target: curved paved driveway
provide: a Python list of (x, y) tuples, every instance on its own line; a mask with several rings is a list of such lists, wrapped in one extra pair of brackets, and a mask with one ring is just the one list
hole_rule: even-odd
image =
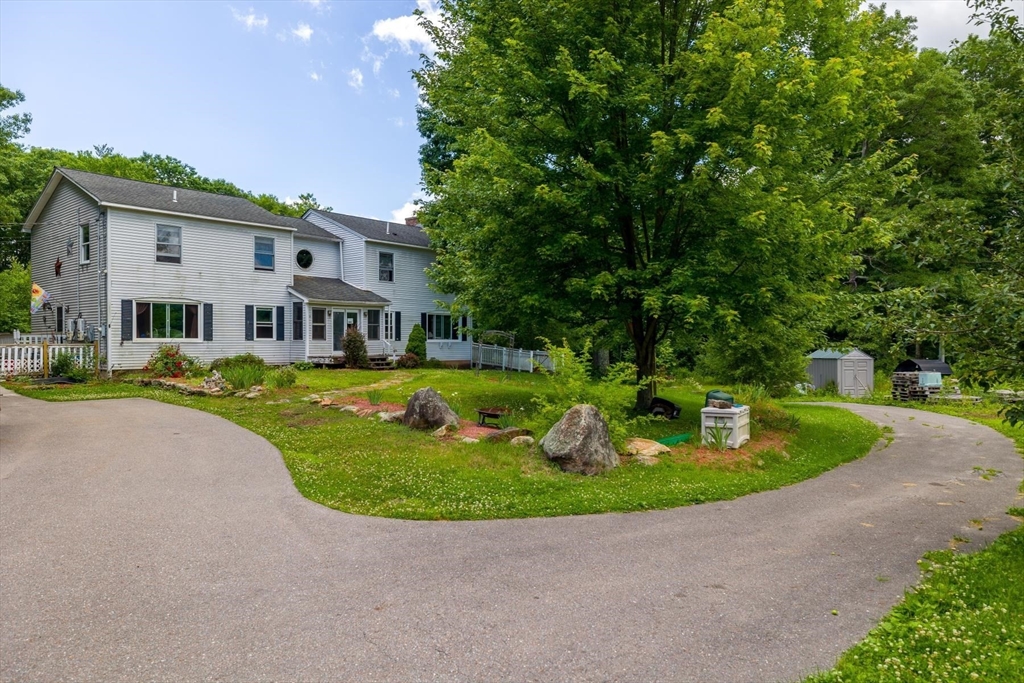
[[(358, 517), (322, 508), (296, 493), (278, 452), (263, 439), (210, 414), (140, 399), (52, 404), (6, 395), (0, 413), (0, 677), (4, 680), (218, 680), (229, 681), (474, 680), (770, 681), (795, 679), (829, 663), (868, 630), (919, 577), (915, 562), (924, 551), (944, 547), (953, 535), (968, 536), (973, 550), (1014, 525), (1004, 512), (1014, 500), (1023, 464), (1008, 440), (986, 428), (953, 418), (901, 409), (856, 406), (852, 410), (895, 428), (896, 440), (888, 447), (802, 484), (727, 502), (658, 512), (490, 522), (425, 523)], [(989, 482), (977, 477), (975, 466), (1004, 472)], [(983, 532), (969, 524), (985, 518)]]

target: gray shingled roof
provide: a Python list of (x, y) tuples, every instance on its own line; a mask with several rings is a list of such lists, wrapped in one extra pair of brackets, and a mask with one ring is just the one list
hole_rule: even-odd
[[(106, 203), (244, 222), (278, 227), (295, 228), (294, 219), (276, 215), (243, 198), (174, 187), (168, 185), (132, 180), (60, 167), (56, 170), (95, 197), (102, 203)], [(173, 201), (175, 190), (177, 194), (177, 201)]]
[(389, 222), (320, 210), (316, 210), (317, 213), (338, 223), (371, 240), (423, 247), (430, 247), (430, 241), (422, 226), (409, 226), (404, 223)]
[(389, 304), (389, 300), (369, 291), (357, 288), (339, 279), (307, 276), (295, 276), (292, 289), (307, 299), (318, 301), (348, 303)]
[(323, 240), (327, 240), (337, 242), (341, 242), (340, 238), (308, 221), (299, 218), (279, 216), (278, 217), (297, 229), (296, 235), (299, 236)]

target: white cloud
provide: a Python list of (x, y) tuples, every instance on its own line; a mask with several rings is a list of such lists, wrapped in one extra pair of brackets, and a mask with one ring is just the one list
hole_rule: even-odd
[(417, 202), (426, 198), (426, 195), (421, 191), (416, 191), (411, 196), (409, 200), (399, 208), (392, 211), (391, 216), (391, 221), (399, 223), (404, 223), (405, 219), (413, 216), (417, 214), (421, 207)]
[(322, 80), (323, 76), (319, 73), (315, 71), (314, 71), (310, 74), (310, 78), (314, 81), (318, 82)]
[[(410, 14), (397, 17), (379, 20), (374, 23), (372, 32), (375, 37), (386, 43), (397, 43), (405, 54), (412, 54), (415, 45), (419, 50), (430, 53), (434, 52), (435, 48), (427, 32), (420, 24), (420, 17)], [(440, 11), (433, 0), (417, 0), (417, 8), (423, 13), (423, 17), (429, 21), (435, 21), (440, 15)]]
[(329, 0), (300, 0), (303, 4), (307, 4), (312, 9), (319, 13), (323, 13), (325, 11), (330, 11), (330, 4)]
[(292, 29), (291, 33), (307, 44), (314, 32), (312, 28), (307, 23), (299, 22), (297, 29)]
[(392, 117), (387, 120), (397, 126), (395, 127), (401, 128), (405, 126), (405, 121), (403, 117)]
[(400, 97), (400, 92), (398, 89), (394, 88), (388, 88), (387, 91), (388, 95), (396, 99)]
[(256, 28), (265, 31), (269, 23), (268, 15), (257, 16), (253, 8), (249, 8), (248, 13), (243, 13), (231, 7), (231, 9), (234, 19), (245, 26), (246, 30), (250, 31)]
[(362, 72), (358, 68), (354, 68), (349, 72), (348, 85), (358, 91), (361, 91), (363, 87), (364, 79)]

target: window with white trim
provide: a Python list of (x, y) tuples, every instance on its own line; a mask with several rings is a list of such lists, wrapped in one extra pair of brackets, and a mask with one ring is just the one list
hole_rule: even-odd
[(394, 282), (394, 257), (393, 253), (379, 252), (379, 281), (384, 282)]
[(383, 313), (384, 335), (384, 340), (394, 340), (394, 312), (390, 311), (386, 311)]
[(275, 339), (274, 317), (275, 313), (273, 307), (255, 307), (255, 339)]
[(427, 325), (426, 334), (428, 340), (458, 340), (458, 324), (453, 326), (451, 314), (427, 314)]
[(326, 332), (327, 328), (326, 321), (326, 308), (311, 308), (312, 334), (312, 340), (326, 340), (327, 336)]
[(181, 264), (181, 227), (172, 226), (158, 225), (156, 227), (156, 262), (177, 264)]
[(91, 259), (90, 227), (88, 223), (80, 224), (79, 236), (80, 256), (80, 264), (85, 264), (90, 263)]
[(254, 269), (272, 271), (275, 269), (275, 242), (274, 238), (266, 237), (254, 237)]
[(136, 339), (199, 339), (199, 304), (192, 304), (136, 301), (135, 305)]

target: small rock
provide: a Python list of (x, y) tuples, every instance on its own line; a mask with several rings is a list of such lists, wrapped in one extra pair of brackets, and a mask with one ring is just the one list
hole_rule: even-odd
[(634, 456), (656, 456), (665, 453), (671, 452), (671, 449), (664, 445), (652, 440), (640, 438), (628, 438), (625, 443), (627, 454)]
[(358, 417), (366, 418), (371, 416), (377, 411), (373, 408), (365, 408), (361, 409), (358, 409), (356, 413)]
[(351, 405), (347, 405), (340, 408), (341, 411), (355, 414), (358, 413), (359, 409), (357, 406)]
[(657, 457), (649, 455), (638, 454), (634, 456), (633, 461), (639, 464), (646, 466), (651, 466), (656, 465), (660, 463), (660, 459)]
[(511, 439), (510, 443), (514, 446), (531, 446), (535, 443), (535, 439), (531, 436), (527, 436), (517, 436)]
[(432, 433), (433, 436), (437, 438), (443, 438), (454, 432), (455, 428), (449, 424), (444, 424), (439, 428)]
[(461, 442), (466, 444), (479, 443), (479, 439), (474, 438), (466, 436), (465, 436), (461, 438)]
[(233, 394), (236, 397), (245, 397), (247, 393), (248, 392), (243, 391), (238, 391)]
[(532, 436), (532, 431), (527, 429), (516, 427), (508, 427), (510, 428), (501, 429), (495, 432), (491, 432), (484, 437), (484, 440), (490, 442), (507, 442), (517, 437)]
[(259, 397), (260, 396), (260, 392), (251, 391), (251, 392), (245, 394), (245, 398), (248, 399), (254, 399)]
[(377, 414), (381, 422), (394, 423), (403, 421), (405, 411), (395, 411), (393, 412), (378, 412)]
[(730, 409), (734, 407), (732, 403), (728, 401), (719, 400), (715, 399), (711, 399), (708, 403), (709, 403), (709, 407), (717, 409)]
[(327, 407), (332, 406), (334, 402), (329, 398), (325, 398), (321, 400), (320, 399), (319, 403), (321, 407)]

